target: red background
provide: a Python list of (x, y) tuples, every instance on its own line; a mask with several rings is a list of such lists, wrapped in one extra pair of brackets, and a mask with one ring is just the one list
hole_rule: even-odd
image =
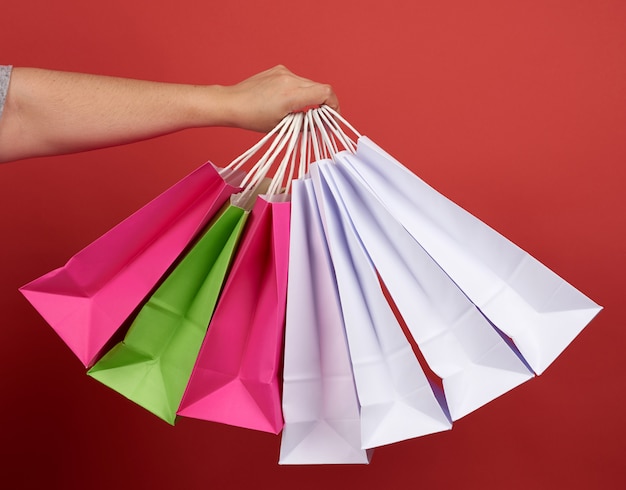
[(0, 485), (10, 488), (100, 489), (161, 488), (376, 488), (622, 488), (626, 485), (624, 329), (626, 126), (626, 2), (619, 0), (437, 1), (223, 1), (110, 0), (106, 2), (24, 0), (2, 2), (1, 63), (191, 83), (232, 83), (281, 62), (303, 76), (332, 83), (340, 97), (343, 113), (354, 125), (444, 193), (520, 245), (606, 308), (545, 373), (454, 424), (454, 430), (378, 449), (369, 467), (278, 467), (278, 436), (185, 419), (173, 428), (84, 375), (83, 367), (17, 291), (17, 287), (63, 263), (74, 253), (207, 159), (223, 165), (254, 142), (259, 135), (234, 129), (193, 130), (134, 145), (68, 156), (19, 162), (0, 166), (1, 287), (0, 370), (1, 374)]

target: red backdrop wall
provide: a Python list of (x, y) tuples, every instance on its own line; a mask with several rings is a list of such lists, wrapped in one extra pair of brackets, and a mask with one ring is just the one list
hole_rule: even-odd
[(255, 141), (259, 135), (232, 129), (194, 130), (138, 144), (68, 156), (26, 161), (0, 166), (0, 312), (1, 429), (0, 486), (8, 488), (102, 489), (151, 488), (312, 488), (622, 488), (626, 483), (624, 456), (626, 392), (623, 346), (626, 341), (624, 297), (626, 206), (626, 3), (620, 0), (454, 1), (239, 1), (235, 2), (142, 0), (79, 1), (7, 0), (2, 4), (0, 63), (43, 67), (178, 82), (230, 84), (280, 62), (303, 76), (332, 83), (339, 95), (343, 114), (359, 129), (447, 195), (520, 245), (606, 308), (545, 373), (457, 422), (451, 431), (378, 449), (369, 467), (278, 467), (279, 437), (189, 419), (171, 427), (86, 376), (79, 362), (16, 290), (20, 285), (64, 263), (71, 255), (207, 159), (223, 165)]

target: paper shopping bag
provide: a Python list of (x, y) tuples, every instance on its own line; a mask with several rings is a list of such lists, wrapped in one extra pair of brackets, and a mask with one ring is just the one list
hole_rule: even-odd
[(527, 253), (478, 219), (433, 189), (366, 137), (360, 137), (355, 158), (350, 160), (353, 168), (363, 179), (369, 188), (402, 225), (492, 323), (512, 340), (532, 369), (540, 375), (602, 308)]
[(259, 195), (256, 201), (227, 281), (211, 322), (179, 409), (179, 415), (213, 421), (275, 433), (279, 432), (283, 425), (280, 401), (279, 373), (284, 327), (285, 303), (288, 259), (290, 202), (270, 202)]
[(89, 375), (170, 423), (174, 424), (178, 408), (207, 328), (232, 257), (248, 213), (238, 206), (229, 205), (212, 223), (197, 242), (175, 267), (141, 309), (123, 340), (107, 353), (88, 371)]
[(344, 203), (344, 192), (336, 185), (331, 172), (335, 166), (329, 161), (321, 161), (312, 166), (311, 170), (318, 200), (323, 200), (324, 219), (330, 252), (335, 270), (357, 390), (361, 406), (362, 446), (367, 448), (380, 446), (449, 429), (452, 425), (445, 408), (441, 406), (383, 292), (375, 268), (353, 223), (350, 211)]
[(369, 464), (372, 450), (361, 450), (360, 409), (357, 397), (334, 273), (311, 182), (307, 180), (294, 180), (292, 193), (289, 262), (284, 355), (282, 406), (285, 424), (282, 433), (279, 464)]
[(65, 265), (23, 286), (20, 290), (76, 355), (86, 367), (91, 366), (115, 332), (141, 302), (192, 239), (216, 213), (236, 188), (225, 181), (211, 163), (207, 163), (179, 182), (72, 257)]
[(350, 173), (350, 167), (341, 164), (355, 157), (347, 154), (337, 155), (337, 164), (320, 165), (321, 174), (336, 185), (336, 195), (340, 197), (362, 244), (396, 305), (415, 341), (432, 371), (441, 378), (451, 418), (456, 420), (531, 378), (533, 374), (519, 357), (457, 286), (369, 191), (356, 175)]

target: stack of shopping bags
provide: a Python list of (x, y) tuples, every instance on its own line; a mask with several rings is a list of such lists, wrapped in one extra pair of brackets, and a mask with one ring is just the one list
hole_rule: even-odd
[(178, 415), (282, 434), (280, 464), (368, 464), (375, 447), (450, 429), (453, 422), (544, 371), (602, 308), (497, 232), (433, 189), (326, 106), (287, 116), (272, 132), (223, 169), (208, 162), (71, 258), (67, 264), (22, 287), (21, 291), (89, 370), (88, 374), (173, 425)]

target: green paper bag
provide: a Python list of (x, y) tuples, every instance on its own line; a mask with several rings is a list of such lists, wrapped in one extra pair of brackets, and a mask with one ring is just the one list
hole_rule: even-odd
[(88, 371), (89, 375), (170, 423), (174, 424), (177, 410), (205, 335), (239, 238), (248, 214), (243, 208), (230, 205), (208, 226), (206, 231), (153, 294), (139, 312), (122, 342), (116, 345)]

